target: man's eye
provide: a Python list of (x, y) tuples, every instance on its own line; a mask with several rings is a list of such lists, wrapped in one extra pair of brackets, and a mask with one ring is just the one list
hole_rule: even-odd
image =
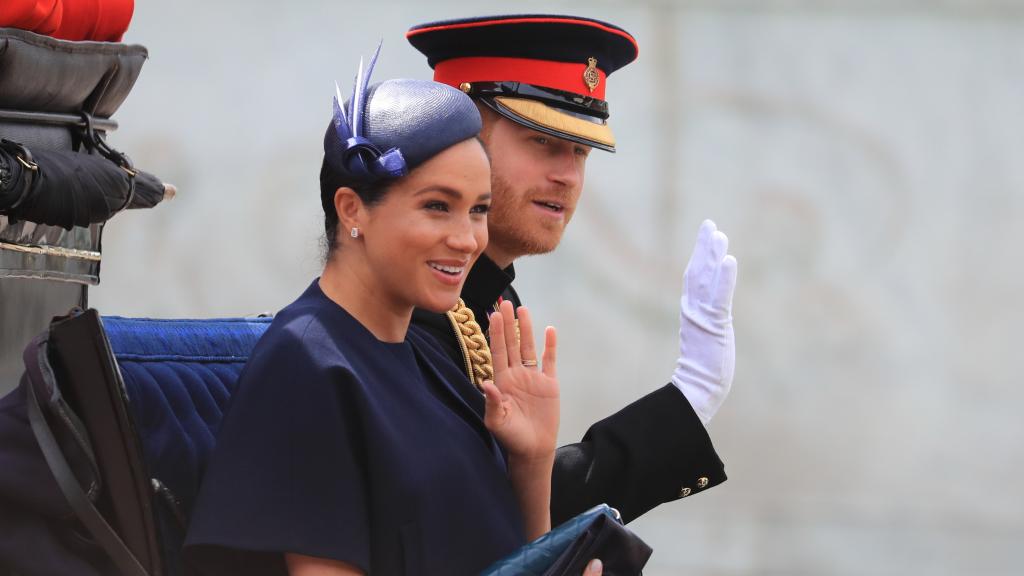
[(534, 137), (534, 141), (538, 143), (538, 144), (545, 145), (549, 143), (549, 139), (547, 137), (541, 136), (536, 136), (538, 137)]
[(448, 206), (446, 203), (438, 201), (431, 201), (424, 206), (427, 210), (431, 210), (444, 212), (448, 212)]
[(575, 149), (575, 153), (580, 156), (587, 157), (589, 154), (591, 149), (588, 147), (577, 146)]
[(488, 204), (482, 204), (475, 206), (471, 209), (471, 213), (476, 214), (488, 214), (490, 207)]

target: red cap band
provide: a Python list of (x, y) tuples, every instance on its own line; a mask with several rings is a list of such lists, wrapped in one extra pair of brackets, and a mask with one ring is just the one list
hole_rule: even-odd
[(434, 71), (434, 80), (458, 88), (462, 83), (515, 81), (569, 92), (601, 100), (605, 100), (605, 86), (606, 74), (599, 68), (594, 68), (600, 77), (592, 93), (583, 77), (588, 68), (588, 63), (570, 63), (521, 58), (497, 57), (465, 57), (446, 60), (437, 64)]

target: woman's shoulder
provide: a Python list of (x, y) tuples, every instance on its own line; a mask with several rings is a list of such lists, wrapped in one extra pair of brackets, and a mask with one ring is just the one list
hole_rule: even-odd
[(331, 309), (315, 298), (308, 298), (308, 291), (279, 312), (251, 352), (245, 371), (250, 378), (257, 374), (274, 374), (282, 370), (300, 377), (307, 378), (322, 374), (326, 375), (338, 372), (350, 373), (352, 365), (348, 346), (343, 343), (346, 337), (344, 328), (334, 321)]
[(327, 348), (344, 358), (343, 352), (333, 341), (334, 339), (321, 311), (315, 307), (306, 305), (297, 306), (293, 304), (287, 307), (277, 314), (269, 327), (253, 349), (251, 360), (261, 358), (307, 354), (315, 356), (321, 355)]
[(258, 345), (289, 350), (311, 349), (320, 353), (328, 351), (344, 356), (345, 347), (339, 344), (344, 341), (350, 340), (355, 332), (349, 324), (352, 320), (342, 309), (324, 295), (315, 280), (297, 299), (279, 311)]

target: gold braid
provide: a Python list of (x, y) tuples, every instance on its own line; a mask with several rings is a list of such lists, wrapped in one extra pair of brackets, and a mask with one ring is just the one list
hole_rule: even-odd
[(488, 343), (471, 309), (465, 305), (464, 301), (460, 298), (454, 307), (446, 313), (456, 333), (466, 364), (465, 368), (470, 381), (482, 391), (481, 385), (484, 380), (493, 380), (494, 374), (491, 354)]

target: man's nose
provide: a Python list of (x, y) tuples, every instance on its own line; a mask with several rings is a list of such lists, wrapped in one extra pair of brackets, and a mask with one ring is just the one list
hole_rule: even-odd
[(582, 167), (577, 160), (574, 147), (570, 147), (568, 151), (562, 152), (554, 156), (551, 160), (552, 164), (548, 175), (549, 181), (556, 183), (571, 189), (576, 189), (581, 185), (582, 179)]

